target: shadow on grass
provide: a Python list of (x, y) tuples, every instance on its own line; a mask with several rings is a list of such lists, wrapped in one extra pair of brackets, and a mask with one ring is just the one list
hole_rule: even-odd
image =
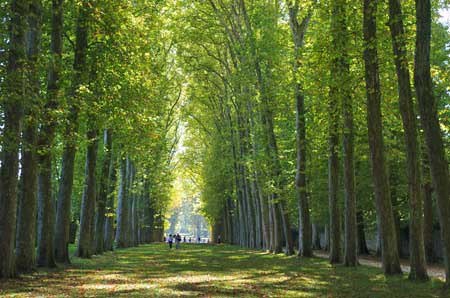
[(356, 268), (329, 265), (326, 260), (316, 258), (308, 259), (269, 254), (259, 251), (245, 250), (234, 246), (224, 245), (219, 246), (186, 244), (179, 250), (170, 250), (163, 244), (152, 244), (134, 248), (119, 250), (89, 259), (73, 258), (73, 265), (50, 271), (40, 271), (30, 275), (25, 275), (18, 280), (0, 281), (0, 297), (10, 298), (15, 297), (123, 297), (132, 298), (155, 297), (344, 297), (349, 298), (366, 297), (375, 298), (394, 297), (403, 298), (448, 297), (441, 290), (443, 284), (437, 280), (427, 283), (415, 283), (407, 281), (405, 276), (385, 278), (380, 269), (361, 266)]

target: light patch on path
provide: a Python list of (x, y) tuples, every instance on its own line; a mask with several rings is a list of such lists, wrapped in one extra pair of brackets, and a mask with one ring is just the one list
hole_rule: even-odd
[[(428, 266), (428, 275), (431, 277), (437, 278), (443, 281), (445, 281), (445, 270), (443, 267), (435, 266)], [(362, 265), (379, 268), (383, 268), (380, 260), (375, 259), (372, 257), (359, 256), (359, 263)], [(327, 253), (323, 251), (314, 251), (314, 255), (320, 258), (324, 259), (328, 259), (329, 257), (328, 253)], [(410, 272), (410, 266), (402, 262), (401, 267), (402, 271), (408, 273)]]

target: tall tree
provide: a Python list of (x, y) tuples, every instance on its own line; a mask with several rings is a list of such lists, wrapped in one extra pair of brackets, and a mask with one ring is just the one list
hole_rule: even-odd
[(27, 272), (33, 270), (35, 264), (36, 252), (35, 254), (36, 224), (37, 188), (37, 176), (38, 178), (36, 149), (37, 141), (37, 127), (39, 115), (40, 95), (40, 79), (39, 72), (40, 50), (42, 19), (42, 1), (34, 0), (30, 4), (30, 9), (28, 19), (28, 30), (26, 39), (28, 64), (28, 82), (27, 95), (30, 99), (29, 103), (25, 108), (25, 119), (23, 136), (22, 155), (21, 183), (22, 189), (19, 196), (16, 244), (16, 267), (19, 272)]
[(64, 132), (64, 147), (58, 195), (56, 225), (56, 235), (55, 242), (57, 246), (56, 252), (58, 261), (63, 262), (70, 262), (68, 253), (69, 231), (71, 210), (71, 199), (73, 186), (74, 166), (77, 147), (77, 137), (79, 122), (78, 115), (79, 117), (80, 101), (82, 96), (80, 86), (87, 82), (88, 73), (87, 60), (88, 40), (90, 9), (90, 0), (83, 0), (78, 9), (78, 14), (76, 24), (76, 33), (75, 52), (73, 68), (73, 76), (70, 96), (72, 99), (69, 109), (68, 120)]
[[(340, 123), (341, 119), (340, 114), (341, 110), (340, 106), (342, 103), (342, 88), (341, 83), (338, 78), (342, 73), (342, 57), (343, 53), (333, 50), (331, 58), (331, 74), (333, 77), (330, 87), (328, 109), (329, 107), (329, 120), (328, 159), (328, 185), (330, 236), (330, 251), (329, 258), (331, 264), (341, 262), (342, 256), (341, 247), (341, 216), (340, 205), (338, 199), (339, 177), (339, 153)], [(341, 13), (343, 12), (341, 4), (337, 1), (332, 1), (331, 19), (332, 43), (342, 43), (342, 37), (340, 33), (341, 25), (341, 19), (346, 16)]]
[(417, 98), (419, 105), (419, 111), (422, 127), (424, 131), (432, 179), (438, 207), (443, 245), (443, 253), (445, 265), (446, 277), (446, 285), (450, 287), (450, 189), (449, 166), (446, 156), (437, 110), (437, 105), (435, 97), (433, 93), (433, 84), (430, 69), (430, 50), (431, 28), (431, 4), (430, 0), (416, 0), (416, 43), (414, 73), (414, 80)]
[(423, 230), (423, 202), (421, 184), (421, 169), (419, 143), (418, 141), (416, 117), (414, 107), (410, 82), (410, 77), (407, 57), (404, 25), (400, 0), (389, 0), (389, 24), (392, 38), (392, 42), (398, 82), (398, 87), (400, 110), (402, 116), (406, 147), (407, 163), (407, 172), (409, 183), (410, 217), (410, 237), (409, 241), (410, 245), (410, 258), (411, 270), (408, 278), (415, 280), (424, 280), (428, 279), (426, 265), (424, 241)]
[(397, 238), (394, 219), (384, 152), (384, 143), (382, 131), (381, 98), (377, 45), (377, 29), (376, 20), (378, 0), (364, 0), (364, 6), (363, 11), (364, 55), (365, 75), (367, 98), (367, 120), (371, 163), (377, 209), (377, 219), (381, 236), (382, 254), (382, 264), (385, 274), (400, 274), (401, 271), (397, 246)]
[(122, 157), (120, 163), (120, 181), (118, 197), (118, 204), (116, 214), (117, 222), (117, 226), (115, 235), (115, 239), (116, 247), (120, 248), (124, 248), (129, 247), (130, 238), (129, 229), (130, 222), (129, 213), (129, 198), (128, 187), (129, 189), (130, 162), (128, 156), (126, 157)]
[[(38, 178), (39, 184), (39, 199), (43, 202), (52, 202), (52, 199), (54, 190), (52, 181), (53, 165), (53, 148), (57, 124), (57, 119), (56, 115), (60, 100), (61, 94), (62, 58), (63, 46), (63, 0), (52, 0), (51, 33), (50, 58), (48, 64), (47, 95), (41, 119), (40, 131), (38, 137), (39, 159), (39, 174)], [(61, 231), (58, 227), (59, 222), (57, 220), (55, 239), (48, 237), (48, 241), (55, 241), (54, 245), (55, 251), (55, 260), (64, 262), (68, 260), (68, 256), (61, 256), (65, 251), (59, 244), (58, 231)]]
[(22, 0), (11, 0), (9, 27), (9, 43), (7, 64), (5, 82), (5, 98), (3, 102), (4, 123), (3, 132), (2, 155), (0, 177), (0, 278), (6, 278), (16, 276), (14, 248), (16, 229), (16, 215), (18, 180), (18, 165), (20, 137), (22, 126), (24, 104), (26, 103), (24, 91), (26, 87), (25, 63), (27, 58), (25, 38), (27, 29), (27, 19), (30, 2)]
[(110, 196), (109, 190), (110, 180), (109, 182), (111, 167), (113, 166), (112, 147), (112, 133), (110, 129), (106, 129), (104, 132), (104, 156), (103, 160), (99, 186), (99, 192), (97, 200), (97, 209), (95, 221), (95, 241), (96, 249), (95, 253), (99, 254), (103, 253), (105, 249), (104, 247), (105, 233), (104, 234), (106, 206), (108, 200), (108, 196)]
[(310, 10), (300, 23), (298, 20), (299, 6), (298, 1), (289, 4), (289, 14), (290, 26), (294, 43), (294, 95), (296, 99), (296, 126), (297, 148), (296, 190), (299, 212), (299, 247), (298, 254), (305, 257), (312, 257), (312, 240), (309, 204), (307, 193), (306, 176), (306, 123), (305, 98), (302, 85), (298, 76), (301, 65), (301, 50), (304, 43), (304, 39), (312, 12)]
[(80, 229), (78, 241), (77, 254), (78, 257), (88, 258), (95, 252), (92, 248), (94, 247), (93, 239), (94, 231), (91, 229), (95, 228), (94, 219), (96, 195), (96, 167), (98, 151), (98, 131), (96, 127), (96, 124), (93, 120), (93, 115), (88, 116), (88, 126), (90, 127), (87, 133), (87, 140), (88, 142), (86, 155), (85, 176), (84, 188), (81, 206), (80, 217)]

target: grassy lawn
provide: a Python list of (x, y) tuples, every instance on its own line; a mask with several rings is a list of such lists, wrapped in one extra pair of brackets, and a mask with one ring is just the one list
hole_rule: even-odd
[(86, 260), (73, 258), (73, 264), (66, 268), (59, 268), (52, 271), (40, 271), (31, 275), (22, 276), (20, 279), (0, 282), (0, 298), (23, 297), (125, 297), (129, 298), (158, 297), (320, 297), (328, 298), (335, 297), (349, 298), (366, 297), (374, 298), (385, 297), (405, 298), (436, 297), (450, 297), (441, 290), (442, 282), (435, 280), (428, 283), (414, 283), (407, 280), (406, 276), (386, 278), (379, 269), (362, 266), (355, 269), (349, 269), (341, 266), (331, 267), (325, 259), (302, 259), (280, 255), (272, 255), (257, 251), (244, 250), (234, 246), (221, 245), (221, 246), (185, 244), (180, 251), (170, 250), (163, 244), (152, 244), (124, 250), (119, 250)]

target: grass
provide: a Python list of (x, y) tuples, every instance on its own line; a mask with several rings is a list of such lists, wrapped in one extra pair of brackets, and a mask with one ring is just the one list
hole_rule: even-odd
[(386, 278), (379, 269), (362, 266), (355, 269), (329, 265), (325, 259), (304, 259), (264, 253), (259, 251), (245, 250), (234, 246), (224, 245), (223, 246), (186, 244), (179, 250), (170, 250), (163, 244), (152, 244), (108, 253), (88, 259), (73, 258), (73, 264), (65, 268), (61, 267), (51, 271), (39, 271), (30, 275), (25, 275), (18, 279), (0, 282), (0, 297), (5, 298), (20, 297), (29, 298), (46, 297), (120, 297), (134, 298), (161, 297), (280, 297), (369, 298), (393, 297), (397, 298), (448, 297), (448, 293), (442, 292), (443, 282), (436, 280), (426, 283), (416, 283), (408, 281), (405, 275)]

